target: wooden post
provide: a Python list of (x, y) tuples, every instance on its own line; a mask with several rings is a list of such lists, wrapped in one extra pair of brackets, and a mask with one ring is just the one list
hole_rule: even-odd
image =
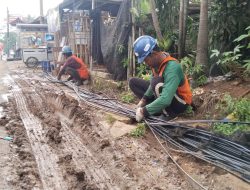
[[(135, 42), (135, 17), (132, 13), (131, 15), (132, 21), (132, 37), (131, 41), (132, 39), (131, 45), (132, 47), (134, 40)], [(133, 68), (132, 66), (133, 70), (132, 68), (133, 73), (132, 71), (132, 76), (135, 76), (136, 74), (136, 68), (135, 61), (135, 57), (132, 52), (132, 62)], [(135, 4), (135, 0), (132, 0), (132, 5), (131, 3), (132, 7), (133, 8)]]
[(184, 18), (184, 0), (180, 0), (180, 4), (179, 19), (179, 34), (178, 49), (178, 57), (179, 59), (182, 58), (183, 54), (183, 31), (184, 27), (183, 29), (184, 24), (183, 26)]
[(129, 36), (128, 45), (128, 59), (127, 74), (127, 80), (130, 78), (131, 74), (132, 59), (130, 58), (132, 58), (131, 53), (131, 48), (132, 50), (131, 43), (131, 36)]

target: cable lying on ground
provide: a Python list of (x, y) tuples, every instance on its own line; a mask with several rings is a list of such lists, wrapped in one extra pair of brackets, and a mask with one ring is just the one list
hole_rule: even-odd
[[(201, 122), (209, 123), (220, 122), (225, 123), (229, 121), (217, 120), (206, 120), (184, 121), (175, 121), (170, 122), (164, 121), (156, 117), (149, 117), (144, 120), (153, 132), (177, 149), (181, 151), (192, 155), (209, 163), (224, 169), (249, 183), (250, 183), (250, 150), (247, 148), (239, 144), (221, 137), (219, 137), (214, 134), (207, 131), (187, 126), (190, 123), (203, 123)], [(74, 90), (79, 98), (83, 101), (92, 106), (103, 109), (103, 110), (115, 113), (131, 118), (135, 119), (135, 111), (128, 108), (116, 100), (102, 97), (102, 96), (92, 93), (82, 88), (79, 88), (70, 82), (60, 82), (63, 84)], [(52, 75), (46, 75), (47, 79), (53, 82), (57, 81)], [(243, 123), (241, 122), (230, 122), (233, 123)], [(249, 124), (247, 121), (243, 124)]]

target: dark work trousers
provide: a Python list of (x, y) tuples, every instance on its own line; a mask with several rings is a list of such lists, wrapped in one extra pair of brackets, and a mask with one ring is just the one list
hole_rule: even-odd
[(77, 70), (71, 67), (66, 67), (64, 73), (69, 75), (71, 76), (67, 79), (69, 80), (74, 79), (76, 81), (82, 81), (82, 79), (81, 79), (79, 74)]
[[(150, 82), (139, 78), (131, 78), (129, 81), (129, 87), (134, 94), (140, 99), (144, 96), (144, 94), (147, 90), (150, 84)], [(179, 114), (184, 112), (188, 106), (187, 104), (183, 104), (182, 102), (178, 101), (179, 100), (175, 97), (174, 97), (170, 105), (171, 106), (166, 107), (164, 112), (166, 111), (169, 116), (171, 117), (175, 117)], [(154, 97), (151, 97), (148, 101), (147, 99), (147, 104), (151, 103), (152, 102), (156, 99), (155, 95)]]

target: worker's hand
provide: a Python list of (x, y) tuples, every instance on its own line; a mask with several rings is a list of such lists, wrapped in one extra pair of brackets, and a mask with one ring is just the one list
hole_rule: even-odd
[(136, 121), (138, 122), (142, 121), (143, 117), (144, 119), (143, 108), (137, 108), (136, 113)]
[(137, 105), (137, 108), (140, 108), (145, 106), (146, 104), (146, 100), (143, 98), (142, 98)]

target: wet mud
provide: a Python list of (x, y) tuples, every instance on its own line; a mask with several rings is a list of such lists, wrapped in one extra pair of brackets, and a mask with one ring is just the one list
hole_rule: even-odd
[[(194, 189), (169, 158), (150, 131), (147, 129), (145, 137), (133, 138), (129, 134), (118, 138), (114, 138), (101, 123), (105, 118), (106, 113), (89, 106), (83, 102), (79, 102), (77, 98), (71, 95), (68, 89), (58, 84), (52, 83), (43, 79), (33, 79), (31, 73), (27, 73), (28, 77), (17, 75), (13, 72), (11, 86), (12, 97), (8, 103), (1, 105), (5, 111), (5, 115), (0, 120), (0, 125), (4, 126), (8, 132), (13, 138), (12, 147), (12, 158), (9, 160), (13, 170), (9, 173), (8, 182), (12, 189), (56, 189), (54, 190), (69, 189), (79, 190), (86, 189), (175, 189)], [(170, 151), (176, 161), (194, 178), (204, 186), (209, 189), (223, 190), (230, 189), (240, 189), (244, 190), (249, 189), (248, 185), (237, 178), (220, 169), (186, 154)], [(225, 184), (225, 180), (229, 183)]]

